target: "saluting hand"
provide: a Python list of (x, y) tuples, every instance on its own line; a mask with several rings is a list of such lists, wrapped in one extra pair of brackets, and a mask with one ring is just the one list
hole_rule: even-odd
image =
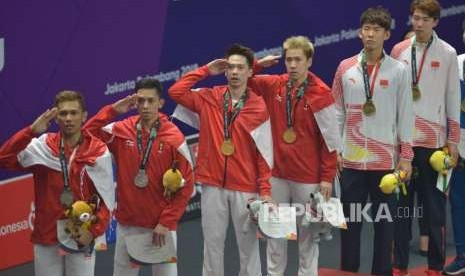
[(138, 95), (136, 94), (132, 94), (116, 102), (112, 105), (115, 110), (118, 114), (122, 114), (126, 113), (131, 110), (136, 108), (137, 106)]
[(216, 75), (221, 74), (225, 72), (228, 65), (228, 64), (227, 60), (223, 59), (216, 59), (207, 64), (207, 66), (209, 70), (209, 74), (212, 75)]
[(281, 57), (281, 55), (268, 55), (264, 57), (257, 61), (258, 65), (265, 68), (270, 67), (274, 65), (278, 64)]
[(40, 134), (44, 132), (48, 129), (50, 125), (50, 121), (56, 117), (57, 113), (58, 112), (56, 107), (51, 108), (53, 109), (48, 109), (43, 113), (35, 120), (31, 126), (32, 131), (36, 134)]

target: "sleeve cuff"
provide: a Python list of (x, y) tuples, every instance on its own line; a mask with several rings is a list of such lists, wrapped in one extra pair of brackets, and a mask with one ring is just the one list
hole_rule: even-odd
[(201, 66), (199, 69), (198, 69), (201, 74), (205, 76), (209, 76), (210, 73), (209, 72), (208, 66), (206, 65)]
[(265, 185), (269, 186), (266, 188), (260, 188), (259, 195), (262, 196), (271, 196), (271, 184), (268, 182), (267, 181)]
[(320, 182), (321, 184), (321, 182), (325, 182), (332, 183), (334, 181), (335, 175), (332, 177), (328, 177), (324, 176), (326, 177), (321, 177)]
[(448, 140), (447, 139), (447, 144), (458, 145), (459, 143), (459, 142)]
[(413, 160), (414, 154), (411, 145), (406, 143), (401, 143), (400, 148), (400, 157), (402, 160), (411, 161)]
[(118, 116), (119, 115), (117, 111), (115, 109), (111, 103), (110, 105), (109, 105), (106, 107), (108, 111), (108, 114), (113, 118)]
[(406, 158), (402, 157), (401, 156), (400, 161), (411, 162), (412, 162), (413, 158)]
[(23, 129), (23, 134), (27, 136), (32, 138), (37, 137), (41, 136), (39, 135), (41, 134), (37, 134), (32, 131), (32, 123), (30, 126)]
[(167, 228), (171, 230), (176, 230), (177, 226), (177, 223), (171, 223), (165, 219), (161, 218), (158, 222), (158, 224), (160, 224)]
[(257, 60), (255, 59), (254, 58), (253, 67), (253, 75), (255, 75), (261, 72), (261, 71), (265, 68), (259, 65)]

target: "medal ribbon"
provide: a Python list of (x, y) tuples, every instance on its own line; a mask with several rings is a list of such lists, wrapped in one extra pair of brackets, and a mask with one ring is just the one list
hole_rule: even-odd
[(73, 149), (72, 155), (71, 153), (69, 164), (67, 162), (65, 154), (64, 139), (62, 134), (61, 136), (59, 148), (59, 157), (63, 180), (64, 186), (64, 190), (70, 190), (69, 179), (69, 172), (70, 166), (74, 159), (76, 153), (80, 143), (79, 141), (78, 145)]
[(426, 54), (431, 45), (433, 40), (433, 36), (432, 35), (430, 40), (429, 40), (425, 50), (423, 53), (422, 58), (420, 62), (420, 67), (418, 73), (416, 63), (417, 63), (416, 58), (416, 38), (414, 39), (413, 44), (411, 48), (411, 53), (412, 61), (411, 65), (412, 75), (412, 86), (417, 86), (419, 82), (421, 76)]
[(247, 91), (244, 92), (238, 102), (234, 105), (232, 113), (230, 117), (229, 118), (230, 113), (229, 108), (232, 103), (230, 105), (230, 101), (232, 101), (231, 97), (229, 90), (223, 95), (224, 99), (223, 104), (224, 111), (223, 109), (224, 133), (225, 140), (231, 138), (231, 135), (229, 131), (229, 128), (237, 117), (244, 106), (248, 96), (247, 95)]
[[(150, 130), (150, 135), (148, 140), (147, 143), (145, 151), (143, 153), (143, 157), (141, 163), (139, 167), (140, 170), (145, 170), (148, 159), (150, 153), (152, 148), (153, 142), (157, 135), (157, 130), (159, 127), (160, 123), (158, 119), (157, 120), (152, 126)], [(137, 144), (139, 152), (142, 152), (142, 126), (140, 121), (138, 121), (136, 125), (137, 133)]]
[(380, 58), (377, 61), (374, 68), (373, 69), (373, 78), (371, 84), (370, 83), (370, 78), (368, 72), (368, 67), (365, 53), (363, 53), (361, 63), (362, 63), (362, 67), (364, 83), (364, 87), (365, 91), (366, 99), (367, 102), (371, 100), (373, 96), (374, 90), (374, 86), (376, 82), (377, 75), (381, 64), (381, 60), (385, 57), (383, 53)]
[(292, 105), (292, 82), (289, 80), (287, 84), (286, 103), (286, 109), (287, 127), (290, 128), (293, 126), (294, 114), (295, 108), (302, 98), (308, 85), (308, 79), (306, 78), (302, 84), (299, 87), (297, 91), (297, 95), (296, 96), (297, 100), (293, 108)]

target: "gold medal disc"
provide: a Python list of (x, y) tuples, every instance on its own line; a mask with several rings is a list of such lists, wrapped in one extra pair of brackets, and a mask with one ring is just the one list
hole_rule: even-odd
[(412, 89), (413, 100), (415, 101), (419, 100), (421, 96), (421, 92), (418, 86), (413, 86)]
[(368, 100), (364, 103), (363, 108), (363, 112), (366, 116), (370, 116), (374, 114), (376, 112), (376, 108), (372, 100)]
[(295, 131), (291, 128), (288, 128), (283, 134), (283, 136), (282, 136), (285, 143), (290, 144), (294, 143), (296, 140), (296, 135)]
[(226, 139), (228, 140), (224, 140), (223, 144), (221, 146), (221, 150), (222, 154), (226, 156), (230, 156), (234, 154), (234, 146), (231, 139)]

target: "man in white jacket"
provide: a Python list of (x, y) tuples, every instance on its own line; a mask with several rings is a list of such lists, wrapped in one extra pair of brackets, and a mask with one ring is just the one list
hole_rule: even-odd
[[(411, 161), (414, 155), (411, 148), (413, 124), (412, 99), (409, 91), (407, 70), (405, 66), (384, 53), (383, 49), (384, 41), (390, 37), (391, 15), (385, 8), (368, 8), (361, 16), (361, 28), (359, 34), (364, 47), (360, 53), (341, 62), (335, 75), (332, 90), (336, 103), (338, 122), (343, 140), (343, 150), (337, 164), (342, 168), (342, 190), (341, 197), (345, 216), (349, 218), (348, 229), (341, 232), (341, 268), (345, 271), (357, 272), (360, 264), (360, 238), (362, 221), (353, 218), (359, 217), (352, 210), (364, 210), (369, 194), (375, 231), (372, 275), (390, 275), (392, 271), (391, 258), (394, 229), (392, 217), (395, 201), (394, 196), (383, 194), (378, 186), (382, 177), (397, 168), (405, 171), (409, 177), (411, 170)], [(381, 213), (384, 217), (379, 219)]]
[[(460, 120), (461, 132), (460, 141), (458, 149), (459, 153), (459, 157), (458, 166), (454, 169), (450, 184), (451, 189), (450, 194), (451, 211), (454, 237), (454, 241), (456, 248), (456, 258), (448, 265), (444, 269), (444, 273), (448, 275), (456, 275), (465, 272), (465, 200), (464, 202), (465, 194), (465, 160), (465, 90), (465, 53), (458, 56), (459, 71), (461, 92), (461, 105)], [(465, 19), (462, 24), (463, 40), (465, 44)]]
[[(460, 135), (460, 93), (457, 57), (455, 49), (437, 36), (433, 29), (438, 24), (440, 15), (440, 6), (437, 0), (414, 0), (410, 9), (415, 36), (394, 46), (391, 56), (407, 65), (411, 81), (410, 86), (412, 96), (414, 100), (413, 108), (415, 115), (415, 127), (413, 143), (413, 149), (415, 157), (412, 164), (418, 169), (418, 177), (408, 185), (411, 189), (406, 197), (414, 197), (414, 190), (418, 191), (418, 195), (423, 203), (423, 216), (425, 220), (429, 238), (428, 253), (428, 275), (439, 275), (444, 266), (445, 258), (445, 245), (446, 195), (436, 187), (438, 173), (431, 167), (428, 160), (434, 151), (447, 147), (452, 157), (457, 161), (458, 153), (457, 146)], [(395, 251), (394, 258), (397, 275), (407, 275), (409, 243), (411, 238), (410, 222), (396, 223)], [(411, 217), (404, 220), (411, 220)]]

